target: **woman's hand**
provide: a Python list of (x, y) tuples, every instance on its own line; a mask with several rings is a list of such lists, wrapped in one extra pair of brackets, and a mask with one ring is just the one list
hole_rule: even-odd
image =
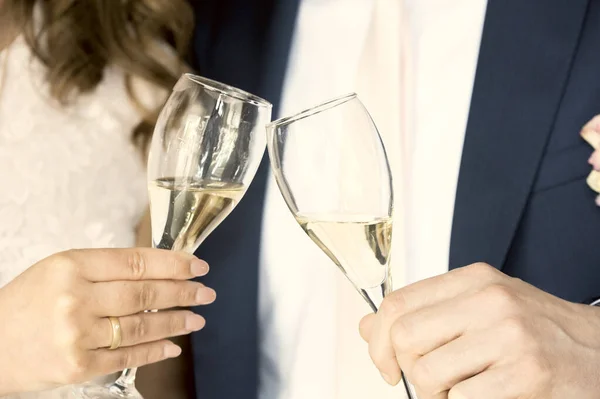
[[(0, 290), (0, 396), (17, 392), (48, 389), (56, 386), (82, 382), (128, 368), (137, 367), (178, 356), (182, 350), (165, 338), (191, 333), (200, 329), (206, 324), (202, 317), (189, 311), (175, 310), (152, 313), (141, 313), (148, 309), (165, 309), (212, 303), (216, 297), (215, 292), (199, 283), (186, 280), (207, 274), (207, 263), (187, 254), (155, 249), (100, 249), (96, 250), (73, 250), (57, 254), (40, 261)], [(110, 350), (113, 334), (109, 316), (118, 317), (122, 330), (121, 348)]]

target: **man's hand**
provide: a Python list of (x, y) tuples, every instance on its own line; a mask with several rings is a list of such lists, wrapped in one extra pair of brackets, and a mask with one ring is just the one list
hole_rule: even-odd
[(388, 383), (397, 384), (400, 379), (400, 368), (404, 371), (409, 381), (415, 385), (420, 399), (563, 399), (567, 398), (596, 399), (600, 397), (600, 309), (594, 307), (567, 302), (544, 292), (520, 280), (509, 277), (485, 264), (476, 264), (396, 290), (386, 298), (377, 314), (366, 316), (360, 323), (361, 336), (369, 343), (369, 351), (372, 359)]

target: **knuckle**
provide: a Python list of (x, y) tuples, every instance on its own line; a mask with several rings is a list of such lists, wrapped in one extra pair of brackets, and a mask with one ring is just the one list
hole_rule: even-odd
[(481, 293), (494, 309), (504, 311), (508, 313), (515, 313), (518, 309), (519, 306), (518, 299), (511, 288), (505, 285), (499, 284), (493, 284), (486, 287)]
[(51, 263), (54, 269), (53, 272), (71, 273), (77, 270), (78, 264), (75, 259), (75, 254), (77, 254), (79, 250), (69, 250), (54, 254), (51, 258), (52, 262)]
[(129, 368), (130, 368), (134, 365), (133, 358), (132, 350), (123, 350), (116, 358), (115, 370), (123, 370)]
[[(197, 288), (201, 287), (197, 283), (181, 282), (181, 286), (177, 291), (179, 297), (177, 299), (180, 306), (186, 306), (191, 305), (195, 303)], [(178, 283), (173, 283), (178, 285)]]
[(84, 303), (82, 299), (77, 295), (70, 292), (66, 292), (61, 294), (56, 298), (54, 306), (55, 312), (59, 319), (68, 324), (77, 324), (78, 317), (84, 307)]
[(73, 384), (82, 382), (87, 379), (90, 366), (90, 361), (88, 357), (81, 352), (77, 351), (72, 353), (66, 357), (67, 362), (64, 368), (64, 372), (61, 379), (60, 384)]
[(67, 250), (56, 253), (52, 256), (53, 261), (56, 263), (67, 264), (71, 264), (74, 262), (74, 258), (79, 252), (79, 250), (75, 249), (69, 249), (71, 250)]
[(155, 302), (157, 295), (155, 287), (149, 283), (143, 283), (140, 287), (138, 293), (138, 299), (137, 299), (141, 309), (148, 310), (152, 309), (153, 305)]
[(61, 294), (56, 298), (55, 305), (56, 309), (60, 315), (64, 316), (65, 315), (70, 315), (74, 313), (80, 305), (79, 299), (72, 293), (67, 292)]
[(434, 365), (424, 358), (422, 358), (416, 362), (411, 371), (411, 381), (418, 387), (420, 391), (432, 394), (437, 394), (438, 392), (443, 390), (442, 384), (443, 384), (439, 377), (439, 373), (434, 369)]
[(128, 256), (127, 260), (127, 264), (131, 274), (132, 278), (137, 280), (141, 280), (145, 277), (147, 270), (147, 262), (145, 256), (141, 252), (137, 250), (133, 250)]
[(156, 350), (152, 347), (142, 352), (140, 359), (141, 364), (145, 365), (150, 364), (156, 362), (155, 358), (156, 354)]
[(84, 336), (82, 329), (76, 323), (68, 322), (61, 327), (59, 335), (60, 339), (59, 345), (64, 348), (69, 349), (76, 348), (80, 347), (83, 340)]
[(186, 313), (192, 313), (190, 312), (178, 312), (172, 314), (168, 316), (168, 323), (167, 321), (169, 336), (173, 336), (180, 333), (185, 330), (185, 321)]
[(142, 341), (146, 337), (148, 333), (148, 327), (147, 320), (141, 315), (132, 316), (132, 329), (131, 333), (132, 339), (138, 342)]
[(359, 322), (359, 333), (363, 340), (367, 341), (367, 342), (371, 339), (370, 334), (370, 329), (372, 325), (372, 318), (375, 317), (373, 313), (371, 315), (363, 317)]
[(393, 323), (390, 332), (391, 339), (395, 350), (400, 353), (405, 353), (410, 352), (413, 347), (414, 337), (414, 326), (410, 319), (406, 317), (400, 317)]
[(478, 399), (482, 396), (476, 396), (466, 392), (465, 391), (460, 385), (454, 387), (449, 390), (448, 395), (448, 399)]
[(385, 297), (382, 303), (378, 312), (382, 317), (387, 318), (391, 318), (398, 314), (402, 314), (406, 308), (406, 299), (401, 289), (389, 295)]
[(499, 275), (499, 271), (495, 268), (486, 263), (482, 262), (478, 262), (467, 266), (463, 268), (463, 272), (468, 274), (474, 278), (481, 280), (487, 281), (495, 279)]
[(520, 369), (520, 374), (525, 379), (530, 382), (535, 389), (536, 392), (542, 392), (547, 390), (543, 388), (550, 386), (552, 378), (551, 368), (548, 361), (543, 356), (535, 355), (526, 355), (521, 361)]
[(503, 320), (503, 328), (505, 336), (510, 341), (514, 344), (518, 344), (518, 347), (521, 348), (535, 344), (535, 339), (531, 336), (530, 331), (528, 324), (526, 320), (520, 317), (511, 317)]
[(182, 258), (181, 254), (174, 253), (170, 253), (170, 255), (167, 261), (170, 268), (172, 279), (178, 279), (184, 276), (191, 276), (190, 271), (189, 262)]

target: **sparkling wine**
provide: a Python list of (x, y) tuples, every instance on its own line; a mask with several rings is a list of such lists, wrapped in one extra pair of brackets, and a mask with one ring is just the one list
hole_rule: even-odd
[(194, 252), (201, 243), (231, 212), (245, 193), (246, 187), (238, 184), (187, 179), (165, 178), (151, 182), (149, 186), (150, 204), (152, 223), (152, 237), (154, 246), (158, 248)]
[[(391, 288), (389, 280), (389, 266), (392, 230), (392, 219), (388, 217), (374, 217), (358, 215), (354, 216), (342, 215), (315, 215), (301, 214), (295, 218), (309, 236), (331, 259), (360, 291), (369, 291), (382, 289), (385, 291)], [(381, 296), (385, 292), (380, 292)]]

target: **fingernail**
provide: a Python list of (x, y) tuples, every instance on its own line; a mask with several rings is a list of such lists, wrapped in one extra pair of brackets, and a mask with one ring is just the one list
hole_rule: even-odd
[(600, 172), (593, 170), (588, 176), (586, 180), (587, 183), (590, 188), (595, 191), (599, 193), (600, 193)]
[(182, 349), (178, 346), (174, 344), (167, 344), (164, 349), (164, 356), (167, 358), (173, 358), (178, 356), (182, 353)]
[(397, 383), (397, 381), (387, 374), (382, 372), (381, 371), (381, 375), (386, 382), (390, 385), (395, 386)]
[(196, 302), (199, 304), (208, 304), (213, 302), (216, 298), (216, 292), (212, 289), (207, 287), (203, 287), (198, 289), (196, 296)]
[(203, 276), (207, 274), (209, 270), (209, 266), (206, 262), (199, 259), (193, 259), (191, 263), (191, 271), (192, 275), (197, 276)]
[(185, 323), (185, 327), (187, 331), (198, 331), (203, 328), (205, 324), (205, 320), (204, 318), (200, 316), (195, 314), (191, 314), (186, 317)]
[(600, 195), (596, 197), (595, 201), (596, 205), (600, 207)]
[(584, 140), (594, 148), (594, 149), (598, 149), (600, 144), (600, 134), (594, 130), (588, 129), (581, 133), (581, 134)]

